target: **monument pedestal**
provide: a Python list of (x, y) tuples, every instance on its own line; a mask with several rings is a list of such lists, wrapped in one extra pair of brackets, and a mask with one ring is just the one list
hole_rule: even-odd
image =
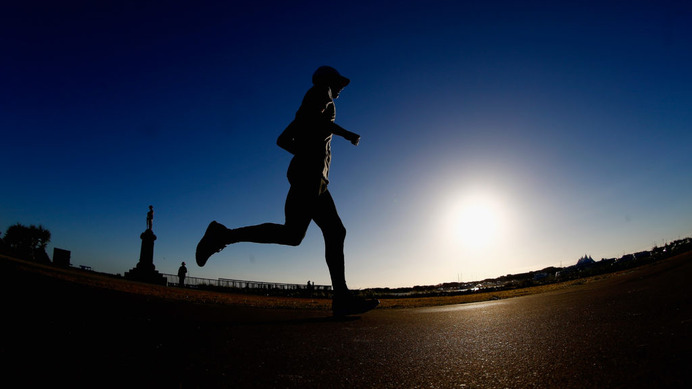
[(125, 278), (138, 281), (156, 284), (167, 285), (167, 278), (156, 271), (153, 262), (154, 242), (157, 238), (152, 230), (148, 229), (140, 235), (142, 241), (139, 261), (136, 267), (125, 273)]

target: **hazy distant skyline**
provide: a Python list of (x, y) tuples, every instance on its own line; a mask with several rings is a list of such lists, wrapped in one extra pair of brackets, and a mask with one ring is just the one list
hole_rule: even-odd
[(346, 228), (346, 274), (351, 288), (409, 286), (485, 278), (574, 263), (585, 254), (597, 260), (647, 249), (692, 234), (692, 114), (692, 12), (688, 2), (409, 1), (291, 2), (67, 2), (28, 2), (0, 7), (0, 126), (4, 148), (0, 156), (0, 232), (15, 223), (43, 225), (52, 232), (49, 256), (54, 246), (72, 251), (72, 264), (92, 266), (97, 271), (122, 274), (136, 265), (148, 206), (154, 205), (155, 263), (158, 271), (175, 274), (181, 261), (188, 262), (188, 276), (329, 284), (322, 237), (314, 223), (301, 247), (238, 243), (212, 258), (203, 269), (194, 264), (194, 247), (211, 219), (232, 227), (282, 220), (290, 155), (275, 145), (276, 138), (293, 117), (318, 65), (332, 65), (352, 81), (336, 102), (338, 124), (363, 136), (357, 148), (342, 139), (334, 139), (330, 189)]

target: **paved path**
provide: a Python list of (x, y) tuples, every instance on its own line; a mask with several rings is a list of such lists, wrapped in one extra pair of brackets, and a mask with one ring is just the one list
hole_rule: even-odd
[[(201, 387), (486, 388), (614, 388), (686, 387), (691, 383), (688, 361), (692, 355), (692, 310), (689, 278), (692, 274), (692, 258), (667, 260), (620, 276), (544, 294), (480, 303), (434, 308), (377, 310), (357, 318), (338, 321), (325, 316), (325, 312), (257, 310), (175, 303), (100, 291), (90, 301), (79, 287), (58, 293), (56, 299), (81, 300), (71, 304), (46, 303), (24, 317), (28, 321), (44, 320), (43, 324), (20, 325), (5, 331), (25, 337), (2, 347), (3, 352), (39, 362), (33, 373), (48, 369), (52, 381), (85, 385), (143, 387)], [(27, 383), (38, 383), (41, 376), (26, 373), (20, 361), (10, 364), (8, 372), (19, 372)], [(27, 334), (36, 333), (43, 327), (62, 337), (38, 335), (27, 341)]]
[(241, 326), (230, 329), (228, 342), (246, 358), (225, 357), (234, 361), (234, 372), (244, 383), (262, 383), (293, 386), (384, 387), (481, 387), (512, 388), (659, 387), (663, 386), (678, 387), (685, 381), (690, 382), (687, 361), (692, 356), (690, 286), (690, 261), (660, 264), (645, 270), (637, 270), (626, 276), (552, 293), (491, 302), (425, 309), (375, 311), (350, 322), (312, 320)]

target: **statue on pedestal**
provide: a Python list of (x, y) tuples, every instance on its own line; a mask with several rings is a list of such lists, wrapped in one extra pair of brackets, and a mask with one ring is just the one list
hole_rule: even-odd
[(166, 285), (168, 280), (156, 270), (153, 262), (154, 242), (157, 238), (153, 231), (153, 206), (150, 205), (147, 215), (147, 228), (140, 236), (141, 241), (142, 239), (139, 261), (136, 266), (136, 267), (125, 273), (125, 277), (134, 280), (146, 282)]
[(153, 206), (151, 205), (149, 206), (149, 210), (147, 213), (147, 230), (153, 231), (153, 214), (154, 216)]

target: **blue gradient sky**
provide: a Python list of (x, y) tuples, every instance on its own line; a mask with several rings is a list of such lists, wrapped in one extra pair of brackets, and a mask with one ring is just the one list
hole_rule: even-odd
[(329, 284), (321, 233), (313, 223), (301, 247), (241, 243), (225, 249), (201, 269), (194, 264), (194, 248), (211, 219), (232, 227), (283, 220), (283, 203), (289, 186), (284, 176), (291, 156), (274, 144), (277, 136), (291, 120), (317, 66), (331, 64), (352, 80), (337, 101), (337, 123), (363, 136), (358, 148), (335, 138), (330, 188), (347, 229), (346, 274), (350, 287), (407, 286), (483, 278), (575, 263), (585, 253), (596, 259), (619, 256), (692, 234), (692, 18), (690, 2), (582, 1), (460, 1), (236, 2), (106, 2), (29, 2), (0, 8), (0, 130), (2, 134), (0, 209), (0, 231), (15, 223), (45, 225), (53, 234), (51, 246), (72, 250), (72, 263), (120, 275), (136, 265), (148, 205), (155, 205), (155, 266), (162, 272), (175, 273), (181, 260), (188, 262), (189, 276)]

